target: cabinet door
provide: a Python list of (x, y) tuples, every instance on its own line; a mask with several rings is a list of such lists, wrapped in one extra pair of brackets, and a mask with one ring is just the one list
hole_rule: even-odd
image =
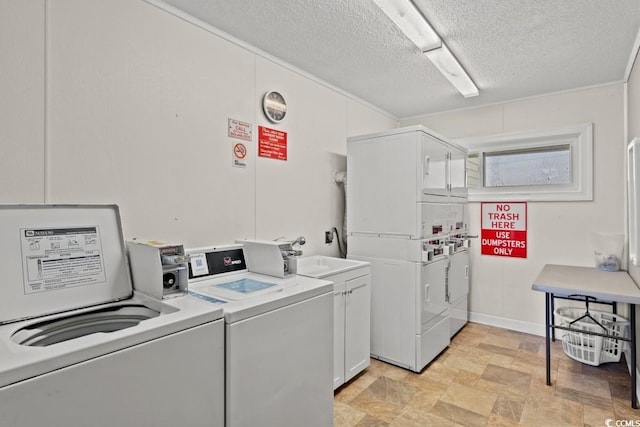
[(427, 135), (423, 135), (422, 140), (422, 189), (423, 195), (430, 195), (447, 196), (449, 192), (448, 183), (448, 165), (449, 149), (445, 144)]
[(460, 197), (467, 197), (466, 172), (466, 164), (467, 154), (462, 150), (453, 147), (449, 147), (450, 151), (449, 160), (449, 185), (451, 196)]
[(416, 334), (419, 335), (426, 331), (426, 324), (437, 316), (442, 314), (448, 307), (446, 300), (446, 272), (448, 261), (444, 258), (427, 264), (418, 264), (417, 268), (421, 269), (420, 274), (420, 280), (416, 292), (416, 297), (417, 311), (420, 315), (416, 318)]
[(467, 251), (461, 251), (450, 256), (450, 261), (448, 283), (448, 301), (451, 303), (469, 293), (469, 255)]
[(346, 281), (345, 310), (345, 339), (344, 368), (345, 382), (349, 380), (368, 366), (370, 358), (370, 275)]
[(344, 374), (345, 370), (345, 287), (345, 283), (334, 284), (334, 349), (333, 356), (334, 360), (333, 365), (334, 390), (345, 382)]
[[(416, 218), (415, 206), (418, 181), (416, 135), (412, 133), (401, 134), (350, 142), (347, 146), (347, 169), (349, 190), (347, 194), (347, 225), (350, 233), (362, 233), (385, 234), (409, 236), (415, 234)], [(396, 209), (388, 209), (391, 205)]]

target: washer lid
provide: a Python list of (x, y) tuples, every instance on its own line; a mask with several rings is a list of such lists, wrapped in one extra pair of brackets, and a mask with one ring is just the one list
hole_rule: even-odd
[(133, 294), (126, 257), (119, 212), (117, 205), (0, 205), (0, 266), (3, 276), (0, 303), (0, 323), (4, 323), (129, 298)]
[(279, 292), (288, 287), (297, 285), (295, 278), (283, 279), (276, 279), (277, 284), (272, 281), (257, 280), (247, 277), (234, 280), (229, 282), (225, 282), (208, 286), (207, 291), (214, 296), (229, 300), (241, 300), (258, 296), (274, 292)]

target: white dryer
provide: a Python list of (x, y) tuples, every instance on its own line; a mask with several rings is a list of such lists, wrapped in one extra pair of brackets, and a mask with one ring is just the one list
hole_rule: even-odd
[[(283, 278), (249, 272), (242, 245), (230, 245), (186, 251), (191, 255), (189, 293), (224, 308), (225, 330), (225, 425), (232, 427), (247, 426), (333, 426), (333, 282), (288, 274)], [(261, 259), (278, 259), (279, 253), (267, 256), (260, 250)], [(283, 271), (282, 256), (279, 263), (273, 271)], [(267, 247), (279, 251), (277, 244)]]
[(223, 426), (223, 325), (221, 309), (188, 296), (159, 301), (133, 292), (117, 206), (0, 205), (0, 266), (3, 272), (2, 296), (0, 300), (0, 423), (3, 427), (52, 426)]

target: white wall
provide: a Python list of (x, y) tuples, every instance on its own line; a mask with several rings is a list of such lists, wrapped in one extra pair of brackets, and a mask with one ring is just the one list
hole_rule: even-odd
[(44, 196), (44, 142), (45, 122), (44, 99), (44, 0), (39, 1), (0, 1), (0, 203), (30, 203), (42, 201)]
[[(480, 255), (480, 241), (472, 241), (470, 309), (472, 318), (483, 322), (544, 335), (544, 293), (531, 291), (531, 285), (545, 263), (594, 266), (594, 262), (590, 236), (591, 231), (624, 234), (626, 229), (624, 210), (625, 194), (624, 87), (621, 83), (608, 86), (567, 93), (544, 96), (492, 106), (432, 115), (401, 121), (400, 126), (422, 124), (450, 138), (491, 135), (510, 132), (539, 130), (591, 122), (594, 126), (594, 200), (587, 202), (528, 202), (528, 257), (524, 259)], [(480, 234), (480, 203), (471, 203), (469, 211), (471, 234)]]
[[(627, 85), (627, 103), (626, 107), (627, 127), (627, 143), (636, 137), (640, 137), (640, 53), (637, 53), (635, 60)], [(640, 268), (635, 266), (629, 262), (628, 272), (637, 284), (640, 284)], [(636, 328), (640, 327), (640, 312), (636, 307)], [(636, 355), (640, 354), (640, 343), (636, 344)]]
[[(17, 1), (0, 2), (0, 52), (2, 59), (0, 86), (0, 142), (4, 152), (0, 159), (0, 203), (117, 203), (121, 207), (126, 237), (154, 238), (181, 242), (190, 247), (231, 241), (244, 237), (266, 238), (307, 236), (306, 254), (337, 254), (337, 245), (325, 246), (324, 231), (334, 226), (340, 229), (344, 204), (342, 191), (333, 181), (333, 172), (345, 169), (346, 137), (396, 127), (398, 123), (391, 117), (305, 75), (143, 1), (111, 0)], [(588, 122), (594, 123), (594, 202), (529, 203), (529, 258), (525, 260), (480, 256), (477, 240), (473, 244), (471, 309), (477, 318), (525, 330), (543, 328), (543, 295), (530, 291), (530, 285), (544, 263), (593, 264), (588, 233), (592, 231), (624, 233), (624, 185), (623, 84), (455, 112), (450, 112), (403, 121), (400, 125), (423, 124), (450, 138), (539, 129)], [(228, 117), (252, 123), (254, 136), (246, 170), (231, 167), (231, 139), (227, 135)], [(289, 159), (285, 162), (257, 157), (255, 147), (260, 124), (288, 132)], [(280, 125), (267, 124), (259, 107), (264, 92), (274, 89), (283, 92), (289, 104), (288, 118)], [(640, 132), (638, 69), (629, 85), (630, 132)], [(479, 204), (470, 206), (472, 232), (479, 232)]]
[[(340, 187), (333, 182), (333, 172), (345, 169), (347, 136), (397, 127), (396, 120), (322, 83), (215, 33), (214, 29), (200, 27), (141, 0), (79, 0), (22, 2), (14, 0), (0, 3), (0, 41), (3, 75), (0, 81), (0, 140), (4, 151), (0, 163), (0, 202), (95, 203), (118, 203), (122, 213), (125, 238), (150, 238), (182, 243), (189, 247), (232, 242), (238, 238), (307, 237), (306, 254), (338, 255), (337, 245), (325, 246), (323, 232), (335, 226), (340, 230), (344, 203)], [(288, 158), (287, 162), (256, 157), (257, 133), (262, 124), (288, 133)], [(227, 118), (252, 123), (253, 132), (246, 169), (232, 167), (232, 142), (239, 141), (227, 137)], [(289, 109), (287, 119), (279, 125), (269, 124), (261, 113), (261, 98), (269, 90), (278, 90), (286, 97)]]

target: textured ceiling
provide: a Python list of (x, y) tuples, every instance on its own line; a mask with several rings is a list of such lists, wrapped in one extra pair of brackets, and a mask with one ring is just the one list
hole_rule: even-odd
[(640, 25), (640, 0), (413, 0), (480, 88), (480, 96), (464, 99), (412, 43), (393, 24), (371, 0), (165, 0), (166, 3), (339, 88), (399, 118), (406, 118), (430, 113), (470, 107), (577, 88), (623, 81)]

